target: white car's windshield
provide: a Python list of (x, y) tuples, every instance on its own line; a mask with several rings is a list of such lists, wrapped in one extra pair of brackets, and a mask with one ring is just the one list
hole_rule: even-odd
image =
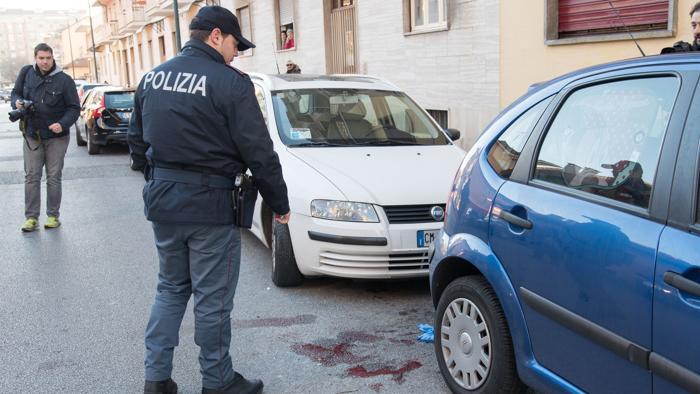
[(277, 125), (281, 140), (288, 146), (355, 146), (378, 145), (444, 145), (450, 143), (444, 134), (412, 100), (402, 93), (388, 91), (345, 89), (310, 89), (306, 90), (288, 90), (272, 92), (273, 103)]

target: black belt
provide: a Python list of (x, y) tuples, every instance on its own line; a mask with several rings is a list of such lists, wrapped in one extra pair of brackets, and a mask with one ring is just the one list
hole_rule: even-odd
[(229, 189), (231, 190), (235, 188), (234, 180), (223, 176), (176, 169), (160, 168), (157, 167), (152, 169), (151, 179), (182, 183), (192, 184), (206, 186), (214, 188)]

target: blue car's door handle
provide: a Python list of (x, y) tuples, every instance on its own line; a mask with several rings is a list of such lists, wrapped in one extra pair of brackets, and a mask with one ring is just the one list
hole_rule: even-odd
[(507, 222), (519, 227), (526, 229), (532, 229), (533, 225), (531, 221), (528, 220), (501, 209), (497, 213), (498, 217), (499, 217)]
[(670, 271), (665, 272), (663, 277), (665, 283), (684, 292), (692, 295), (700, 298), (700, 284), (692, 280), (688, 279), (677, 273)]

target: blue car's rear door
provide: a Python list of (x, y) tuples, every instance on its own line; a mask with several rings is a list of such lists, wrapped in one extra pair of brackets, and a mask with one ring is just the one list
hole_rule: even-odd
[(700, 92), (697, 92), (689, 113), (674, 175), (673, 190), (671, 196), (668, 226), (663, 232), (660, 241), (656, 268), (653, 313), (653, 352), (650, 357), (650, 368), (653, 373), (653, 385), (655, 393), (678, 392), (680, 387), (690, 392), (700, 392), (700, 316), (700, 205), (700, 148)]
[(511, 180), (503, 185), (493, 205), (490, 228), (490, 244), (505, 267), (521, 300), (536, 361), (587, 392), (634, 393), (651, 392), (653, 380), (645, 362), (652, 345), (652, 292), (657, 243), (664, 228), (673, 159), (661, 160), (678, 143), (686, 110), (692, 90), (684, 85), (682, 75), (662, 71), (647, 73), (629, 71), (623, 75), (600, 76), (580, 82), (561, 93), (528, 142), (524, 154), (529, 150), (531, 160), (517, 165)]

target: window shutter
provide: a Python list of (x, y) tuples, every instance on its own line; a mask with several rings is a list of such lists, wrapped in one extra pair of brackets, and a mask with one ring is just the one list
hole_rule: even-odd
[(243, 36), (250, 39), (251, 35), (250, 17), (249, 12), (249, 7), (244, 7), (239, 9), (239, 13), (238, 17), (240, 24), (241, 31)]
[(279, 0), (279, 16), (281, 25), (285, 25), (293, 23), (293, 5), (292, 0)]
[(633, 30), (643, 30), (665, 28), (668, 22), (669, 0), (611, 0), (614, 10), (607, 0), (559, 0), (559, 33), (569, 34), (574, 33), (597, 33), (605, 33), (618, 30), (625, 31), (624, 25)]

